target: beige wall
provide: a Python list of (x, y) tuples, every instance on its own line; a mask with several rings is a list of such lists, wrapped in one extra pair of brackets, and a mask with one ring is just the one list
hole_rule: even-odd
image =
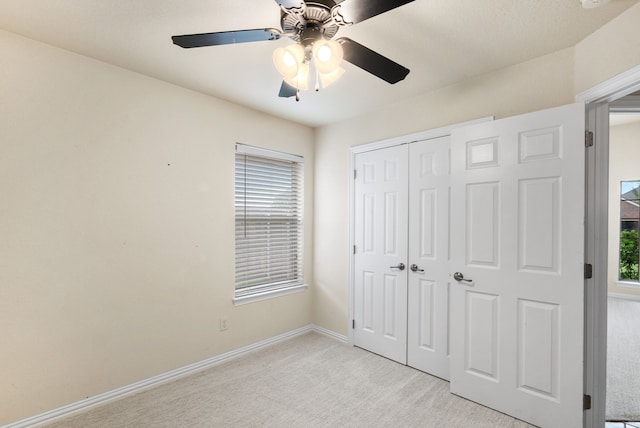
[(637, 4), (586, 38), (575, 46), (575, 93), (578, 94), (592, 87), (640, 64), (640, 37), (638, 37), (638, 29), (640, 25), (640, 4)]
[(608, 286), (609, 292), (640, 296), (640, 286), (620, 286), (618, 282), (619, 250), (620, 186), (620, 181), (640, 180), (640, 121), (629, 124), (621, 125), (610, 128), (610, 158), (609, 185), (609, 233)]
[[(232, 303), (234, 272), (233, 163), (235, 142), (276, 148), (306, 156), (306, 181), (305, 278), (312, 281), (313, 167), (313, 130), (7, 33), (0, 31), (0, 238), (0, 425), (122, 386), (304, 326), (312, 322), (310, 291), (235, 307)], [(220, 317), (229, 318), (230, 330), (219, 332)]]

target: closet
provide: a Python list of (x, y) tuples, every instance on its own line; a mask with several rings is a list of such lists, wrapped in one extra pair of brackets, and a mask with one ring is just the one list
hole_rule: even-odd
[(448, 350), (448, 317), (449, 293), (448, 274), (449, 244), (449, 177), (450, 173), (449, 150), (450, 137), (446, 136), (357, 154), (355, 158), (355, 212), (356, 220), (354, 258), (354, 340), (356, 345), (401, 363), (409, 365), (445, 379), (449, 377)]

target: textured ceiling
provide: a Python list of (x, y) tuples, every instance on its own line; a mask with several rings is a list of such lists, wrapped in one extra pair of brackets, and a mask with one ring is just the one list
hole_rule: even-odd
[(303, 92), (301, 102), (277, 97), (281, 79), (272, 62), (273, 49), (290, 43), (289, 39), (193, 49), (182, 49), (172, 44), (170, 36), (178, 34), (262, 28), (279, 28), (279, 8), (272, 0), (0, 0), (0, 28), (112, 64), (310, 126), (317, 126), (343, 120), (383, 106), (475, 76), (572, 46), (634, 4), (639, 0), (614, 0), (600, 8), (585, 10), (577, 0), (419, 0), (350, 27), (341, 28), (337, 36), (346, 36), (398, 62), (411, 70), (407, 78), (395, 85), (391, 85), (349, 64), (345, 66), (347, 73), (334, 85), (319, 92)]

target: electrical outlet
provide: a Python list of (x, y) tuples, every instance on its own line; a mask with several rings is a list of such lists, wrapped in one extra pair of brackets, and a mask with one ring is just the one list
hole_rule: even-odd
[(221, 318), (219, 321), (219, 325), (220, 331), (224, 331), (228, 330), (229, 326), (229, 322), (227, 318)]

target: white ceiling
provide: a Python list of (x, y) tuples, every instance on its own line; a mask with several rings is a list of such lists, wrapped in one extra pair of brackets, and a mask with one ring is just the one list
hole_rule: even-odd
[(634, 4), (639, 0), (614, 0), (599, 9), (583, 9), (577, 0), (419, 0), (350, 27), (341, 28), (337, 36), (347, 36), (409, 68), (411, 72), (404, 81), (391, 85), (349, 64), (345, 66), (347, 73), (334, 85), (317, 93), (311, 91), (303, 92), (301, 102), (278, 97), (281, 79), (272, 62), (272, 53), (276, 47), (292, 43), (289, 39), (193, 49), (182, 49), (172, 44), (170, 36), (180, 34), (279, 27), (279, 7), (271, 0), (0, 0), (0, 28), (137, 72), (310, 126), (318, 126), (342, 120), (475, 76), (572, 46)]

